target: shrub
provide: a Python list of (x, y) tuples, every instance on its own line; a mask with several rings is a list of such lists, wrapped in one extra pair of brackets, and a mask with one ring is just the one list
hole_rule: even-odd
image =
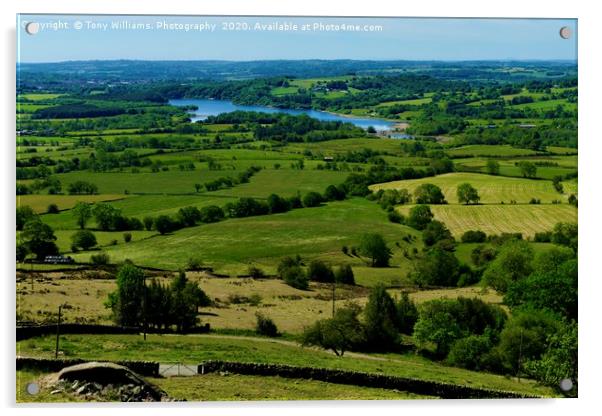
[(59, 213), (59, 209), (57, 205), (57, 204), (52, 203), (54, 204), (49, 204), (47, 208), (47, 213), (50, 214), (55, 214)]
[(306, 274), (300, 266), (293, 265), (293, 266), (288, 267), (282, 271), (281, 276), (285, 283), (292, 287), (302, 290), (307, 290), (309, 286), (309, 281)]
[(481, 245), (474, 248), (471, 254), (471, 260), (476, 266), (480, 267), (485, 265), (495, 258), (496, 254), (496, 250), (490, 247), (488, 247)]
[(87, 250), (95, 246), (97, 242), (95, 235), (91, 231), (87, 230), (79, 230), (71, 236), (72, 243), (72, 247), (79, 248), (84, 249), (82, 250)]
[(248, 275), (252, 278), (257, 279), (261, 279), (266, 277), (266, 276), (265, 272), (261, 269), (257, 267), (252, 265), (253, 266), (249, 266), (248, 271)]
[(307, 274), (309, 280), (313, 280), (319, 282), (324, 282), (326, 283), (334, 281), (334, 274), (332, 268), (323, 262), (319, 260), (312, 260), (309, 265), (308, 269)]
[(451, 233), (444, 223), (434, 220), (427, 225), (422, 234), (424, 242), (426, 246), (432, 246), (441, 241), (445, 240), (449, 240), (453, 243), (453, 238)]
[(418, 230), (423, 230), (432, 220), (434, 216), (431, 211), (429, 205), (416, 205), (411, 209), (405, 224)]
[(152, 217), (148, 216), (146, 216), (145, 218), (144, 216), (143, 222), (144, 226), (147, 231), (151, 231), (154, 224), (154, 220)]
[(404, 224), (405, 220), (405, 217), (396, 211), (394, 210), (389, 212), (388, 212), (387, 216), (389, 221), (395, 223), (400, 224)]
[(409, 297), (408, 292), (403, 292), (401, 296), (396, 305), (396, 325), (399, 331), (404, 334), (411, 335), (413, 331), (414, 326), (418, 318), (418, 311), (415, 304)]
[(202, 260), (198, 257), (190, 257), (188, 260), (186, 269), (192, 271), (200, 270), (204, 264)]
[(303, 206), (306, 207), (315, 207), (320, 205), (323, 201), (322, 202), (322, 197), (319, 193), (315, 192), (308, 192), (303, 198)]
[(381, 234), (373, 233), (369, 234), (365, 234), (361, 237), (360, 248), (360, 252), (362, 255), (370, 258), (370, 263), (371, 267), (386, 267), (389, 265), (389, 261), (392, 256), (392, 253)]
[(485, 335), (473, 335), (457, 340), (453, 343), (447, 358), (447, 364), (454, 366), (464, 368), (471, 370), (480, 371), (484, 369), (484, 362), (486, 355), (492, 347), (489, 337)]
[(256, 320), (257, 318), (255, 329), (258, 334), (270, 337), (275, 337), (279, 335), (277, 327), (273, 321), (273, 320), (267, 317), (260, 313), (256, 313)]
[(129, 243), (132, 239), (132, 234), (128, 232), (127, 232), (123, 234), (123, 238), (125, 243)]
[(343, 264), (337, 269), (335, 273), (335, 281), (338, 283), (351, 285), (355, 285), (354, 274), (351, 266), (347, 264)]
[(461, 240), (464, 243), (483, 243), (487, 240), (487, 236), (483, 231), (477, 230), (471, 230), (467, 231), (462, 235)]
[(110, 259), (108, 254), (106, 253), (100, 252), (102, 253), (95, 254), (90, 256), (90, 260), (92, 264), (97, 265), (106, 265), (108, 264)]

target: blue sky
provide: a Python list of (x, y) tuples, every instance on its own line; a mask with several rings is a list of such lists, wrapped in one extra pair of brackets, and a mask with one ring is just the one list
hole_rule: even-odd
[[(137, 59), (146, 60), (235, 60), (302, 59), (449, 60), (533, 59), (540, 60), (577, 58), (577, 22), (573, 19), (439, 19), (417, 18), (326, 18), (260, 17), (105, 16), (18, 15), (18, 62), (55, 62), (71, 60)], [(319, 24), (378, 25), (383, 30), (353, 32), (314, 30), (300, 31), (303, 25)], [(158, 26), (158, 22), (169, 24), (201, 24), (216, 25), (214, 30), (167, 30)], [(264, 25), (276, 22), (297, 24), (297, 31), (276, 31), (254, 30), (256, 24)], [(227, 22), (248, 24), (253, 30), (237, 31), (223, 31), (221, 25)], [(36, 35), (28, 35), (24, 29), (26, 22), (38, 22), (41, 27)], [(573, 35), (568, 41), (558, 35), (562, 26), (570, 27)], [(144, 29), (123, 28), (124, 23), (146, 25)], [(82, 28), (76, 29), (76, 22), (81, 22)], [(110, 28), (119, 23), (121, 28)]]

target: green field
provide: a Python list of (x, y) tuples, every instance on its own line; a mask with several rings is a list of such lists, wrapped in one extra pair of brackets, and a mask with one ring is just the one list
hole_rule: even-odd
[[(362, 199), (352, 199), (347, 201), (330, 203), (322, 207), (298, 209), (283, 214), (235, 219), (183, 229), (168, 235), (154, 237), (122, 246), (108, 247), (106, 251), (113, 261), (131, 260), (140, 265), (176, 270), (185, 265), (190, 257), (199, 256), (209, 265), (222, 272), (233, 273), (244, 273), (250, 263), (256, 263), (270, 272), (274, 271), (277, 262), (282, 256), (299, 254), (304, 257), (324, 259), (333, 264), (346, 263), (363, 265), (365, 261), (344, 255), (340, 250), (343, 245), (357, 245), (362, 234), (368, 232), (380, 232), (391, 242), (400, 241), (403, 234), (416, 234), (412, 229), (391, 223), (387, 220), (385, 212), (372, 202)], [(81, 253), (74, 256), (79, 260), (88, 260), (90, 253)], [(408, 262), (399, 253), (399, 265)]]
[[(550, 389), (538, 386), (528, 379), (518, 382), (514, 379), (492, 374), (475, 372), (441, 365), (414, 354), (388, 354), (386, 359), (376, 359), (360, 354), (347, 354), (343, 357), (337, 357), (332, 353), (320, 350), (301, 348), (293, 343), (241, 337), (219, 336), (189, 336), (149, 335), (146, 342), (141, 336), (123, 335), (62, 335), (60, 348), (63, 356), (100, 360), (154, 360), (166, 363), (178, 362), (196, 364), (208, 360), (218, 360), (283, 364), (352, 370), (416, 378), (543, 395), (554, 395)], [(24, 356), (50, 357), (54, 354), (55, 336), (49, 336), (17, 342), (17, 353)]]
[(91, 203), (106, 201), (114, 201), (126, 198), (125, 195), (106, 194), (94, 195), (54, 195), (34, 194), (30, 195), (18, 195), (16, 198), (17, 202), (17, 206), (31, 206), (36, 213), (45, 213), (50, 204), (56, 204), (60, 210), (67, 210), (72, 208), (79, 201)]
[(509, 145), (467, 145), (465, 146), (457, 147), (446, 150), (447, 154), (452, 157), (504, 157), (527, 156), (537, 155), (539, 153), (533, 150), (516, 148)]

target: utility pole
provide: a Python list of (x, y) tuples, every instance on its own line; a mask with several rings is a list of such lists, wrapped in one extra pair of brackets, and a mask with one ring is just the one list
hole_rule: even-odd
[(523, 335), (523, 331), (521, 328), (520, 336), (519, 351), (518, 361), (518, 365), (517, 374), (518, 380), (520, 383), (520, 374), (522, 357), (522, 353)]
[(143, 296), (143, 338), (145, 342), (147, 338), (147, 292), (146, 279), (146, 275), (143, 280), (143, 286), (144, 284), (143, 291), (144, 289)]
[(337, 281), (333, 280), (332, 289), (332, 315), (334, 319), (335, 311), (335, 294), (336, 282)]
[(56, 338), (55, 355), (55, 359), (59, 358), (58, 357), (59, 347), (60, 323), (61, 325), (61, 315), (62, 305), (59, 305), (58, 310), (58, 315), (56, 331)]

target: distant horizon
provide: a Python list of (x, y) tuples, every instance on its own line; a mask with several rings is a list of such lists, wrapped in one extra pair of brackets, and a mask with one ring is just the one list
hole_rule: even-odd
[(117, 59), (80, 59), (56, 61), (47, 61), (17, 62), (17, 65), (54, 64), (89, 62), (188, 62), (213, 62), (236, 63), (242, 62), (246, 63), (255, 62), (302, 61), (346, 61), (369, 62), (409, 62), (407, 63), (417, 62), (426, 63), (431, 62), (436, 63), (440, 62), (451, 63), (490, 62), (556, 62), (577, 63), (578, 59), (564, 58), (520, 59), (511, 58), (501, 59), (490, 58), (492, 59), (368, 59), (346, 58), (335, 58), (331, 59), (319, 58), (277, 59), (279, 58), (267, 59), (171, 59), (148, 59), (126, 58), (121, 58)]

